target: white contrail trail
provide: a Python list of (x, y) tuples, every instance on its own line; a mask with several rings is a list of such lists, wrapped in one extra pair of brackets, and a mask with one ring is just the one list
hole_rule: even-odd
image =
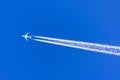
[(64, 46), (75, 48), (79, 48), (80, 49), (92, 51), (105, 53), (108, 54), (119, 55), (120, 57), (120, 47), (118, 46), (113, 46), (102, 44), (93, 43), (87, 42), (76, 41), (70, 40), (61, 39), (55, 38), (46, 37), (40, 36), (33, 36), (33, 38), (32, 39), (36, 41), (48, 43), (59, 45)]

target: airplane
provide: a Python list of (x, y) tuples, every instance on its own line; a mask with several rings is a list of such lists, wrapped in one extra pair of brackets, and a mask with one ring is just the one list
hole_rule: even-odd
[(23, 39), (24, 37), (27, 42), (29, 38), (30, 40), (31, 38), (31, 36), (28, 36), (29, 33), (24, 34), (26, 35), (22, 35)]

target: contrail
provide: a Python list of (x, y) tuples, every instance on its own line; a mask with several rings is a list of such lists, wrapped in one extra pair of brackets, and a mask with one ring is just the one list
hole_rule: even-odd
[(36, 41), (48, 43), (53, 44), (64, 46), (75, 48), (86, 50), (91, 51), (99, 52), (107, 54), (111, 54), (115, 55), (120, 56), (120, 46), (114, 46), (102, 44), (93, 43), (87, 42), (77, 41), (69, 40), (54, 38), (39, 36), (34, 36), (30, 39), (32, 39)]

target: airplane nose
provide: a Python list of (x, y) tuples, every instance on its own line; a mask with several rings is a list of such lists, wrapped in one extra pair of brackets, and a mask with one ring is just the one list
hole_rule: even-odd
[(20, 36), (23, 37), (24, 37), (24, 35)]

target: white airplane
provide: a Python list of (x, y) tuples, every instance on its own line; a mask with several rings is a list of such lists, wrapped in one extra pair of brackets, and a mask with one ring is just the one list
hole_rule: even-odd
[(30, 40), (31, 38), (31, 36), (28, 36), (29, 33), (24, 34), (26, 35), (22, 35), (23, 39), (24, 37), (27, 42), (29, 38)]

